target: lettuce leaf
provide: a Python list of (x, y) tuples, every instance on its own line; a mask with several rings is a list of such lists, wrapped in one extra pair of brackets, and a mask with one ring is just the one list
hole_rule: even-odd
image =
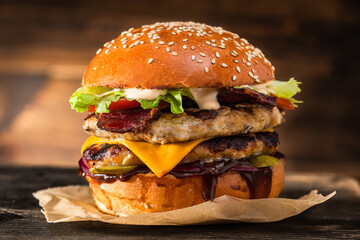
[(261, 167), (267, 167), (276, 165), (280, 163), (280, 161), (276, 158), (269, 155), (258, 155), (260, 156), (253, 157), (248, 160), (253, 164), (253, 166), (258, 168)]
[[(88, 111), (90, 105), (95, 105), (95, 113), (107, 113), (109, 112), (108, 108), (111, 103), (117, 101), (121, 98), (127, 98), (122, 90), (116, 92), (113, 88), (99, 87), (81, 87), (74, 92), (69, 101), (72, 109), (74, 109), (78, 112), (83, 112)], [(180, 89), (169, 89), (166, 95), (159, 95), (155, 100), (133, 99), (129, 98), (128, 100), (137, 100), (141, 105), (142, 109), (151, 109), (156, 108), (159, 104), (161, 100), (165, 101), (170, 103), (171, 112), (175, 114), (179, 114), (185, 111), (182, 106), (182, 95), (193, 99), (192, 95), (189, 88), (182, 88)]]
[(293, 78), (291, 78), (287, 81), (282, 81), (274, 80), (267, 83), (255, 85), (248, 85), (236, 86), (233, 88), (239, 89), (248, 87), (256, 91), (270, 95), (271, 94), (276, 96), (277, 97), (286, 99), (290, 101), (296, 107), (298, 106), (297, 105), (293, 103), (302, 103), (302, 101), (294, 100), (293, 96), (300, 92), (301, 92), (301, 90), (298, 86), (302, 83), (300, 82), (299, 82)]
[(161, 95), (157, 97), (157, 98), (153, 100), (149, 100), (137, 99), (136, 100), (141, 103), (141, 107), (145, 109), (152, 109), (158, 106), (161, 100), (163, 100), (169, 103), (170, 103), (171, 112), (175, 114), (179, 114), (183, 112), (184, 112), (184, 110), (182, 106), (182, 96), (185, 96), (190, 98), (193, 99), (193, 97), (191, 93), (189, 88), (182, 88), (180, 89), (169, 89), (166, 95)]
[(73, 95), (70, 97), (69, 101), (72, 109), (76, 110), (78, 112), (83, 112), (88, 111), (90, 105), (95, 105), (95, 113), (107, 113), (109, 112), (108, 108), (111, 103), (117, 101), (124, 96), (123, 91), (115, 91), (111, 88), (105, 87), (81, 87), (75, 91)]
[(290, 78), (287, 82), (274, 80), (276, 81), (271, 81), (270, 83), (266, 84), (266, 88), (270, 90), (270, 92), (274, 94), (275, 96), (286, 99), (292, 102), (301, 102), (294, 99), (292, 97), (298, 93), (302, 91), (301, 90), (298, 85), (302, 83), (297, 81), (293, 78)]

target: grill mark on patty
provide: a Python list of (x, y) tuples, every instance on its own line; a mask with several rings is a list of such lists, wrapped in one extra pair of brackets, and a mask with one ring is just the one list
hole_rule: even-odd
[(214, 110), (204, 110), (196, 111), (186, 110), (186, 114), (193, 116), (196, 118), (204, 120), (210, 119), (214, 119), (218, 114), (218, 111)]
[[(258, 132), (260, 133), (256, 133), (256, 135), (257, 139), (263, 142), (266, 147), (270, 147), (275, 146), (280, 144), (278, 136), (279, 135), (275, 132), (271, 133), (265, 132)], [(272, 135), (272, 137), (269, 137), (269, 135)]]
[(123, 145), (115, 144), (110, 144), (104, 143), (106, 144), (102, 144), (96, 145), (94, 144), (90, 146), (84, 151), (83, 156), (88, 160), (93, 161), (97, 161), (102, 160), (108, 153), (110, 157), (120, 153), (125, 147)]
[(237, 151), (241, 151), (245, 150), (251, 146), (256, 145), (256, 141), (258, 140), (262, 141), (265, 145), (270, 148), (278, 145), (278, 137), (277, 133), (269, 133), (258, 133), (246, 135), (241, 135), (241, 139), (239, 136), (235, 136), (215, 138), (204, 142), (198, 145), (207, 149), (211, 152), (216, 153), (225, 151), (227, 149), (231, 149)]

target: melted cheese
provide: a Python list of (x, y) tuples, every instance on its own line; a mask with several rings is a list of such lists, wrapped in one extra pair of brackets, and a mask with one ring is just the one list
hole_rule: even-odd
[(90, 136), (83, 145), (81, 149), (81, 154), (90, 146), (94, 144), (100, 144), (104, 143), (113, 144), (121, 144), (125, 146), (139, 158), (156, 176), (160, 177), (164, 175), (173, 169), (189, 152), (199, 144), (208, 139), (198, 139), (196, 140), (178, 143), (172, 143), (160, 145), (158, 144), (153, 144), (145, 142), (138, 142), (125, 140), (121, 139), (109, 140), (104, 139), (93, 136)]

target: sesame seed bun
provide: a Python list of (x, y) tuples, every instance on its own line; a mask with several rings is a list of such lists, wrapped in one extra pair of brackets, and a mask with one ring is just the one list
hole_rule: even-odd
[(84, 74), (82, 85), (94, 87), (99, 86), (118, 88), (133, 88), (162, 89), (188, 87), (192, 88), (203, 87), (227, 87), (263, 83), (274, 80), (274, 68), (261, 51), (236, 34), (226, 31), (221, 28), (192, 22), (170, 22), (166, 23), (157, 23), (153, 25), (146, 25), (136, 29), (130, 29), (124, 32), (117, 38), (105, 44), (103, 49), (99, 49)]
[[(135, 174), (129, 181), (123, 182), (117, 180), (111, 183), (101, 183), (86, 175), (86, 179), (89, 183), (97, 207), (103, 212), (118, 216), (167, 211), (196, 205), (204, 202), (202, 195), (202, 178), (199, 176), (190, 177), (179, 179), (169, 174), (159, 178), (151, 173), (146, 174)], [(224, 173), (218, 177), (215, 194), (215, 198), (223, 195), (227, 195), (245, 199), (250, 199), (250, 189), (245, 179), (238, 173), (233, 171), (229, 171)], [(284, 181), (284, 159), (281, 159), (281, 163), (277, 165), (273, 166), (272, 181), (269, 198), (274, 198), (278, 196), (282, 189)]]

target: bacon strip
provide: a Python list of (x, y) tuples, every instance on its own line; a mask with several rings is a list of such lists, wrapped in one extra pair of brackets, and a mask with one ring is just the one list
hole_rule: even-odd
[(99, 129), (108, 131), (116, 133), (135, 132), (143, 129), (148, 121), (152, 119), (156, 119), (160, 116), (160, 112), (158, 108), (150, 109), (134, 108), (136, 109), (126, 109), (112, 112), (108, 113), (103, 113), (99, 114), (98, 119), (97, 125)]
[(260, 93), (248, 88), (235, 89), (233, 88), (222, 88), (219, 92), (217, 98), (220, 104), (223, 105), (235, 104), (247, 102), (256, 103), (258, 103), (266, 106), (275, 107), (276, 105), (277, 98), (272, 96), (270, 96)]

